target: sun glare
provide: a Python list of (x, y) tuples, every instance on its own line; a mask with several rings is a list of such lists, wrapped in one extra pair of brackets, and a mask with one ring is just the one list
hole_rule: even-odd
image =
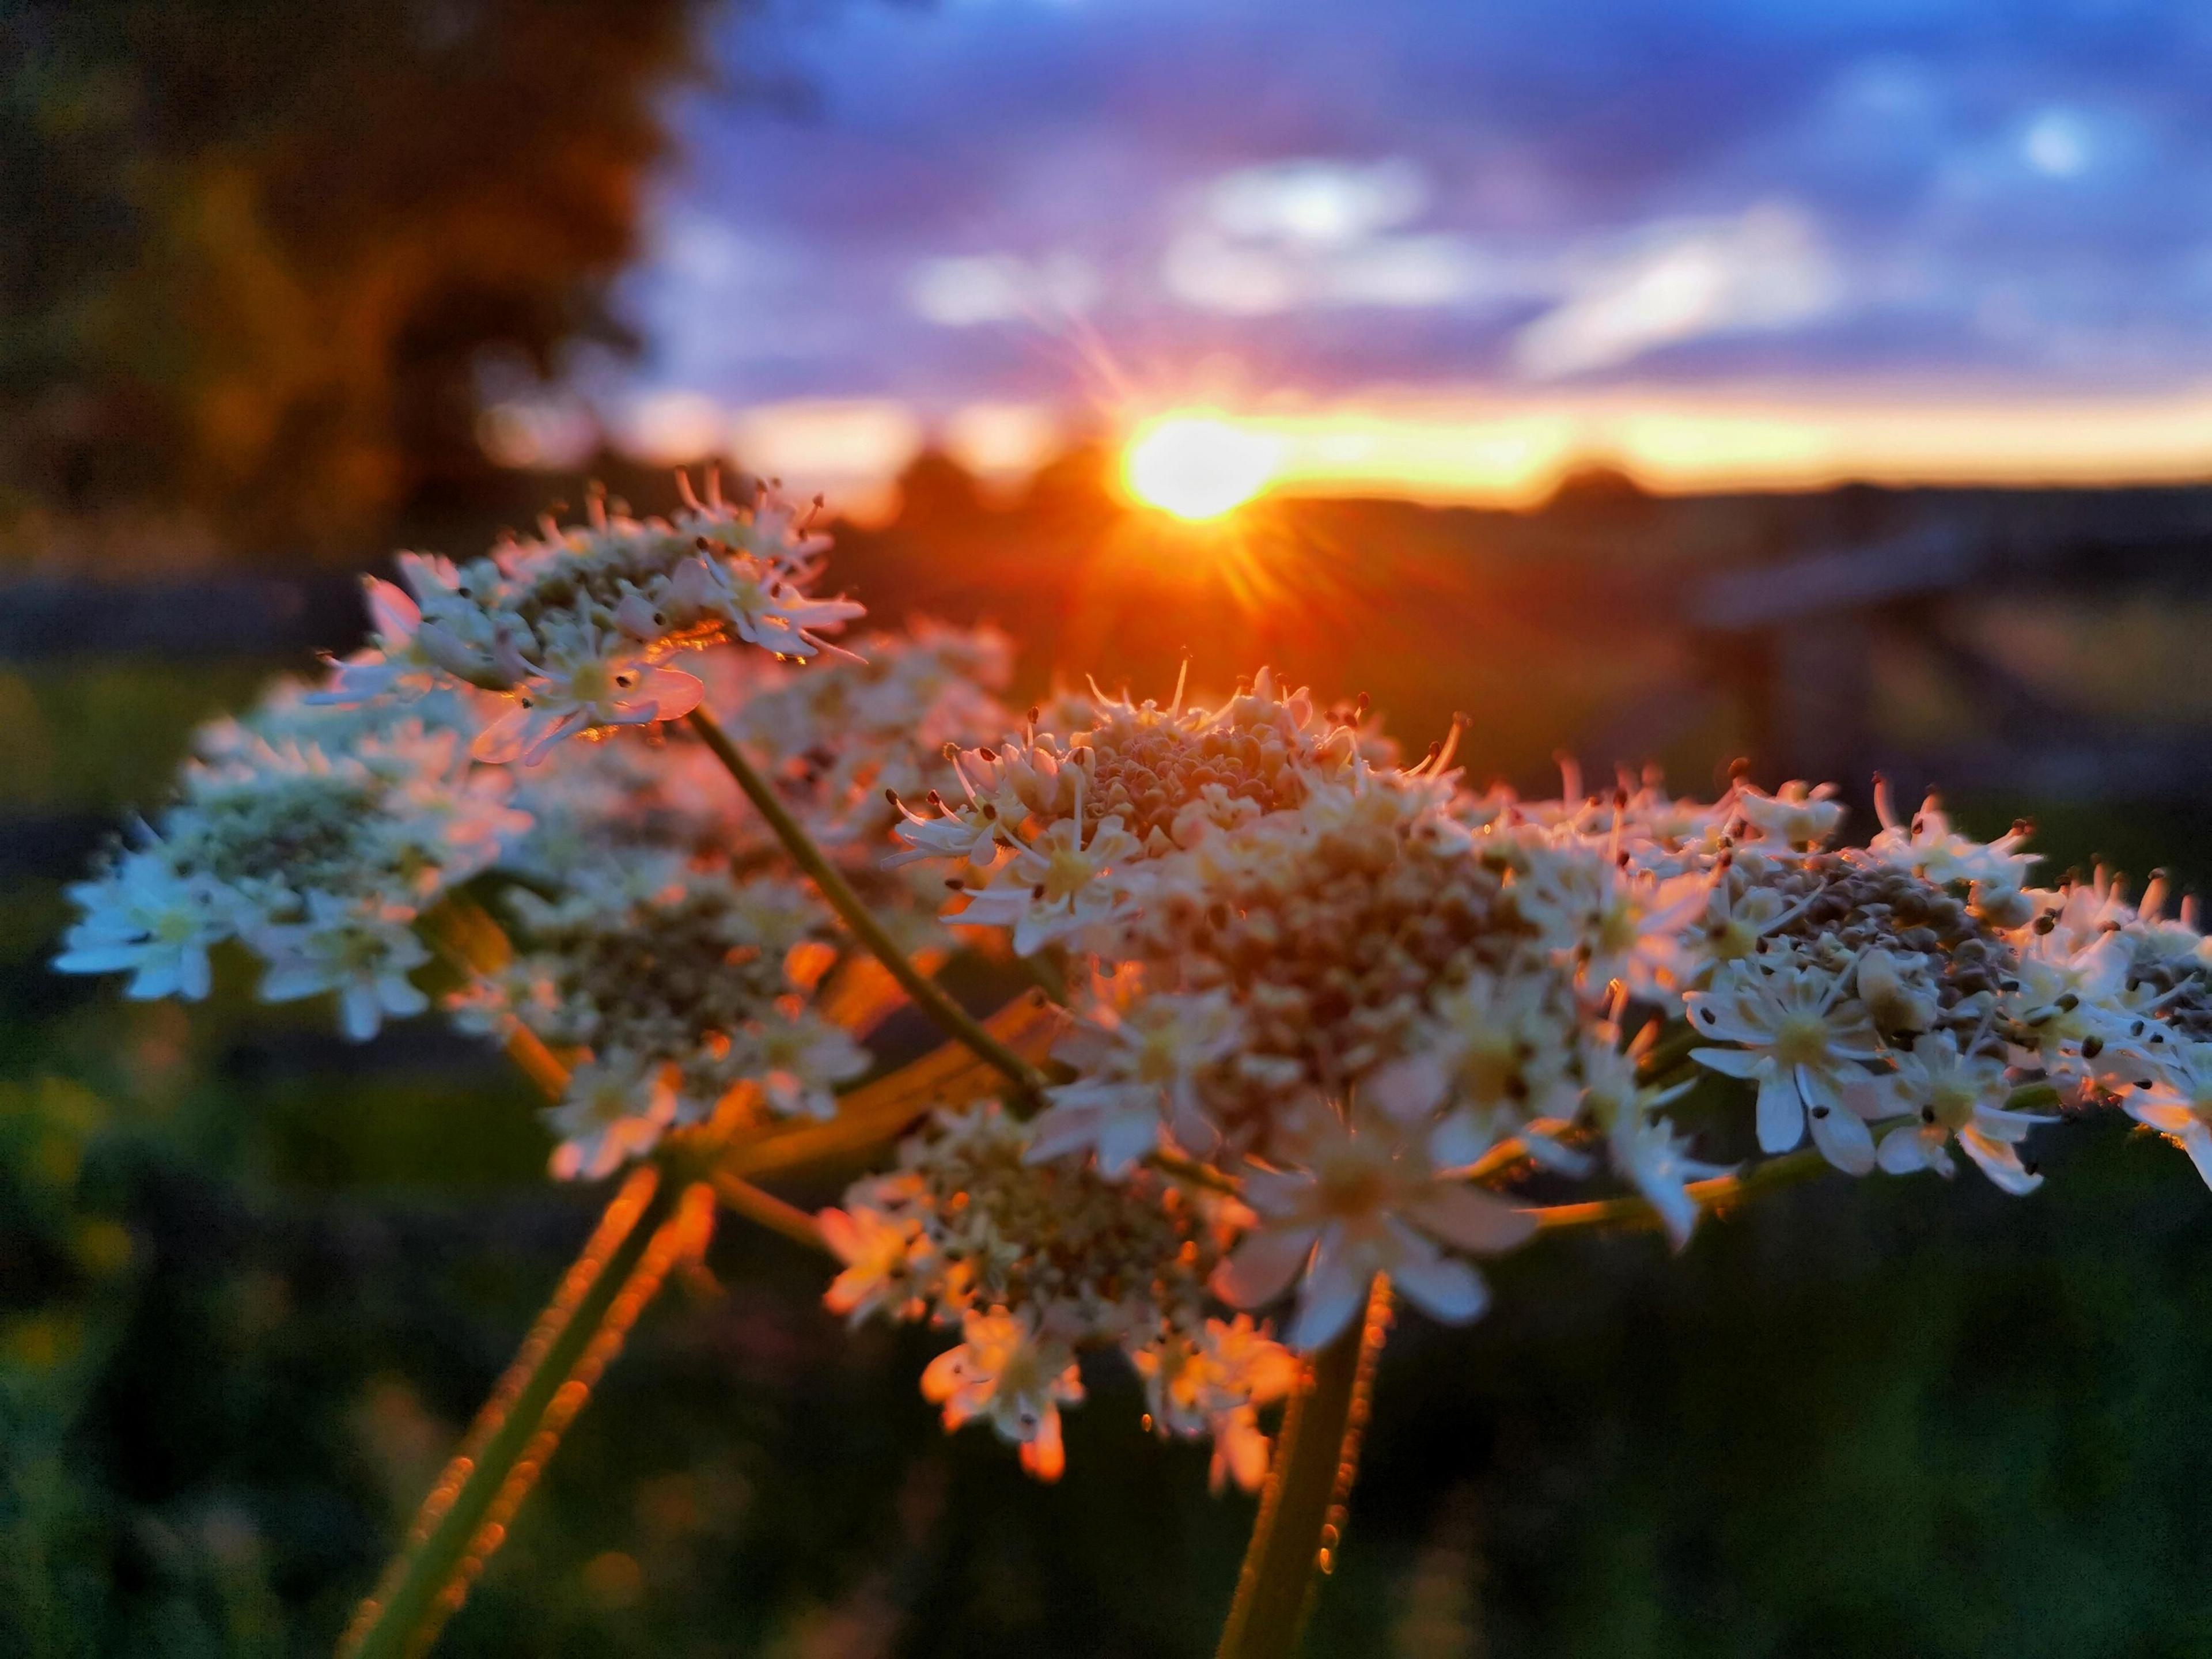
[(1131, 494), (1146, 504), (1179, 518), (1197, 521), (1218, 516), (1254, 498), (1273, 479), (1282, 459), (1282, 445), (1278, 439), (1209, 416), (1178, 414), (1151, 422), (1133, 434), (1125, 454), (1125, 481)]

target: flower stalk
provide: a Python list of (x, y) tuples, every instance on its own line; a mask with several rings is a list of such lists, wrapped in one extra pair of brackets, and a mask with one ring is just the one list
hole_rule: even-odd
[(762, 776), (704, 708), (694, 708), (685, 720), (740, 787), (793, 860), (862, 944), (873, 954), (906, 993), (939, 1027), (1003, 1073), (1033, 1105), (1046, 1081), (1039, 1071), (1001, 1042), (923, 973), (920, 972)]
[(1216, 1659), (1286, 1659), (1296, 1651), (1319, 1577), (1334, 1571), (1370, 1407), (1372, 1380), (1390, 1321), (1390, 1292), (1387, 1280), (1378, 1277), (1370, 1289), (1365, 1320), (1315, 1355), (1305, 1384), (1291, 1399)]
[(703, 1188), (684, 1188), (649, 1164), (631, 1175), (611, 1201), (587, 1243), (416, 1515), (407, 1545), (359, 1609), (337, 1650), (340, 1659), (410, 1659), (427, 1651), (504, 1536), (507, 1524), (637, 1317), (677, 1261), (696, 1247), (711, 1215)]

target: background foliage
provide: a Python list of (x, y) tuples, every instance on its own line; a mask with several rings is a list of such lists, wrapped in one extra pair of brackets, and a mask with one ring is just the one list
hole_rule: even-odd
[(473, 441), (484, 354), (543, 371), (578, 342), (623, 343), (605, 306), (607, 286), (633, 250), (645, 170), (665, 143), (655, 100), (691, 59), (690, 0), (7, 0), (0, 5), (0, 546), (50, 541), (60, 518), (101, 510), (117, 525), (102, 550), (161, 525), (167, 551), (194, 535), (264, 550), (358, 548), (404, 507), (482, 487), (488, 470)]

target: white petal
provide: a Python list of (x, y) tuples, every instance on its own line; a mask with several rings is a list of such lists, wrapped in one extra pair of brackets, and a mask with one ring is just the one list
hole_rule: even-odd
[(1536, 1224), (1534, 1215), (1472, 1185), (1438, 1183), (1401, 1206), (1404, 1214), (1427, 1231), (1459, 1248), (1481, 1254), (1509, 1250), (1533, 1236)]
[(1691, 1058), (1705, 1068), (1736, 1078), (1748, 1079), (1755, 1074), (1762, 1062), (1763, 1056), (1747, 1049), (1709, 1048), (1702, 1047), (1691, 1050)]
[(1455, 1257), (1439, 1255), (1399, 1261), (1391, 1277), (1394, 1284), (1409, 1299), (1436, 1319), (1447, 1323), (1464, 1323), (1479, 1316), (1488, 1305), (1488, 1294), (1481, 1278), (1468, 1264)]
[(2197, 1121), (2180, 1136), (2181, 1144), (2202, 1177), (2212, 1188), (2212, 1131), (2208, 1131), (2201, 1121)]
[(1249, 1308), (1264, 1304), (1280, 1295), (1304, 1268), (1315, 1240), (1316, 1230), (1309, 1226), (1261, 1230), (1248, 1236), (1215, 1270), (1212, 1283), (1214, 1292), (1234, 1306)]
[(1448, 1085), (1443, 1068), (1433, 1054), (1425, 1053), (1386, 1064), (1370, 1075), (1361, 1090), (1366, 1100), (1399, 1123), (1410, 1123), (1423, 1118), (1443, 1101)]
[(346, 1037), (356, 1042), (364, 1042), (374, 1036), (380, 1028), (382, 1010), (374, 986), (356, 982), (345, 986), (340, 996), (341, 1028)]
[(679, 719), (698, 707), (705, 694), (704, 684), (694, 676), (663, 665), (647, 669), (635, 695), (639, 699), (650, 699), (657, 709), (655, 718), (663, 720)]
[(1310, 1352), (1328, 1344), (1342, 1331), (1365, 1302), (1370, 1277), (1339, 1238), (1330, 1238), (1316, 1251), (1313, 1271), (1301, 1291), (1297, 1311), (1285, 1334), (1285, 1342), (1291, 1347)]
[(1886, 1172), (1900, 1176), (1924, 1170), (1927, 1166), (1927, 1158), (1919, 1127), (1915, 1125), (1902, 1125), (1890, 1131), (1881, 1139), (1877, 1155), (1878, 1166)]
[(1122, 1111), (1101, 1118), (1095, 1135), (1098, 1171), (1108, 1179), (1118, 1179), (1135, 1164), (1151, 1153), (1158, 1144), (1160, 1126), (1157, 1115)]
[[(1970, 1127), (1959, 1135), (1959, 1145), (2001, 1189), (2015, 1195), (2023, 1195), (2042, 1185), (2043, 1176), (2030, 1172), (2023, 1166), (2012, 1146), (1990, 1139)], [(2212, 1149), (2212, 1139), (2200, 1135), (2198, 1140)], [(2205, 1163), (2198, 1161), (2199, 1172), (2205, 1172)], [(2212, 1173), (2207, 1173), (2208, 1182), (2212, 1182)], [(2192, 1158), (2197, 1156), (2196, 1149), (2191, 1149)]]
[(1805, 1113), (1794, 1081), (1771, 1072), (1760, 1081), (1757, 1106), (1758, 1139), (1762, 1151), (1771, 1154), (1790, 1152), (1804, 1138)]
[(539, 726), (545, 718), (543, 711), (516, 705), (480, 732), (471, 744), (471, 758), (489, 764), (507, 764), (520, 757), (533, 741)]
[(1816, 1111), (1810, 1116), (1813, 1139), (1825, 1158), (1834, 1166), (1851, 1175), (1865, 1175), (1875, 1167), (1876, 1153), (1871, 1133), (1863, 1120), (1852, 1114), (1833, 1108)]

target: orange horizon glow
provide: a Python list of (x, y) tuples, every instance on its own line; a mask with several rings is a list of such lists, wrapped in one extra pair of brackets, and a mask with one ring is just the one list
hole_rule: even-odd
[[(1591, 464), (1616, 467), (1656, 494), (1818, 489), (1854, 481), (1900, 486), (2162, 484), (2212, 479), (2212, 391), (2153, 398), (1832, 400), (1650, 390), (1526, 398), (1422, 397), (1240, 414), (1206, 411), (1208, 442), (1224, 451), (1241, 438), (1249, 454), (1269, 457), (1264, 477), (1248, 479), (1249, 495), (1381, 495), (1444, 505), (1529, 507), (1546, 500), (1565, 475)], [(1180, 414), (1140, 426), (1134, 444), (1191, 419)]]
[[(795, 494), (824, 489), (843, 514), (886, 519), (897, 508), (893, 479), (926, 444), (936, 443), (1004, 490), (1061, 448), (1104, 427), (1119, 457), (1118, 483), (1130, 499), (1189, 522), (1217, 519), (1262, 495), (1376, 496), (1444, 505), (1521, 507), (1540, 504), (1571, 471), (1596, 464), (1619, 469), (1656, 494), (1812, 490), (1856, 481), (1893, 486), (2154, 485), (2212, 480), (2212, 385), (2166, 393), (2105, 396), (1854, 389), (1820, 393), (1791, 386), (1675, 387), (1648, 386), (1604, 389), (1382, 391), (1363, 396), (1241, 407), (1151, 405), (1115, 417), (1076, 414), (1045, 404), (963, 406), (930, 416), (896, 398), (827, 400), (729, 411), (693, 459), (720, 454), (780, 475)], [(507, 465), (550, 465), (552, 459), (514, 455)]]

